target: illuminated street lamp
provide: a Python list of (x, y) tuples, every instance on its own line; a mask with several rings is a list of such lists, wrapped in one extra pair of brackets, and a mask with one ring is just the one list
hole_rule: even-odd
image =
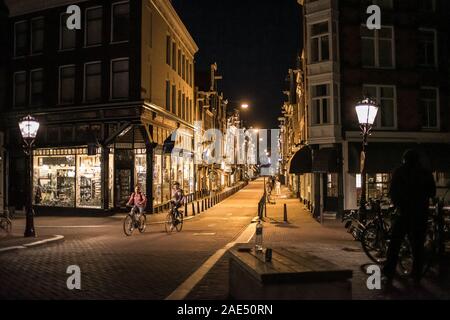
[(33, 188), (32, 183), (33, 179), (32, 156), (32, 150), (35, 139), (40, 126), (39, 122), (32, 116), (28, 115), (19, 122), (19, 126), (22, 137), (25, 143), (24, 147), (24, 151), (27, 156), (28, 161), (27, 166), (28, 172), (26, 194), (26, 227), (24, 235), (26, 237), (35, 237), (36, 235), (34, 225), (34, 214), (32, 206), (32, 198)]
[(355, 108), (362, 133), (363, 140), (362, 145), (362, 149), (360, 162), (361, 184), (360, 214), (361, 220), (365, 221), (366, 217), (366, 208), (365, 206), (367, 201), (366, 196), (366, 170), (365, 166), (366, 162), (366, 147), (368, 144), (367, 140), (371, 133), (379, 108), (377, 104), (373, 99), (366, 97), (362, 101), (358, 102)]

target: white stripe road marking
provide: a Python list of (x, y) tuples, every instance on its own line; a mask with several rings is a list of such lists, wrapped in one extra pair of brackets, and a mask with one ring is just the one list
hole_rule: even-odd
[(110, 225), (93, 225), (75, 226), (61, 226), (55, 225), (53, 226), (36, 226), (36, 228), (101, 228), (110, 227)]
[(26, 249), (26, 247), (22, 246), (11, 246), (13, 247), (8, 247), (0, 249), (0, 252), (8, 251), (12, 250), (21, 249)]
[(197, 236), (213, 236), (217, 233), (195, 233), (192, 235)]
[(44, 244), (50, 242), (56, 241), (64, 239), (64, 236), (60, 235), (57, 235), (52, 238), (39, 241), (22, 245), (25, 247), (31, 247)]
[(192, 290), (206, 275), (220, 259), (227, 251), (237, 243), (248, 243), (251, 239), (255, 232), (255, 228), (254, 224), (249, 224), (243, 232), (239, 236), (237, 239), (229, 243), (222, 248), (218, 250), (198, 269), (166, 298), (164, 300), (181, 300), (185, 299)]
[(47, 239), (34, 242), (18, 246), (13, 246), (0, 249), (0, 252), (4, 252), (13, 250), (30, 248), (36, 246), (51, 242), (57, 241), (65, 238), (61, 235), (57, 235), (52, 238)]

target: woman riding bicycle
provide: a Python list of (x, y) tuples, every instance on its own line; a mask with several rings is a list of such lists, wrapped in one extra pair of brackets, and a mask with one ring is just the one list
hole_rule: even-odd
[(173, 205), (175, 210), (178, 211), (178, 210), (184, 203), (184, 194), (183, 190), (182, 190), (179, 182), (174, 182), (173, 189), (173, 196), (171, 200), (171, 202)]
[(127, 204), (127, 206), (131, 206), (134, 213), (137, 209), (140, 214), (144, 213), (146, 206), (147, 202), (147, 198), (146, 197), (141, 191), (141, 187), (138, 185), (136, 185), (135, 190), (131, 195)]

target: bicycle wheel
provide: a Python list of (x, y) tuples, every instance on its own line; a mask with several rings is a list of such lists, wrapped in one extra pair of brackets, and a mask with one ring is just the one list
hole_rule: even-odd
[(373, 261), (378, 264), (384, 264), (386, 260), (387, 251), (388, 243), (386, 236), (380, 228), (375, 225), (369, 225), (363, 232), (361, 237), (361, 241), (363, 249), (367, 256)]
[(407, 277), (411, 275), (413, 266), (413, 258), (411, 245), (407, 237), (403, 242), (400, 249), (398, 262), (397, 267), (397, 271), (399, 275), (403, 277)]
[(141, 214), (139, 218), (139, 227), (138, 229), (140, 233), (144, 233), (146, 229), (146, 216), (143, 214)]
[(179, 232), (182, 230), (183, 226), (183, 214), (181, 214), (179, 213), (177, 217), (177, 218), (176, 222), (175, 227), (178, 233)]
[(131, 236), (134, 230), (134, 224), (132, 216), (129, 215), (128, 214), (124, 220), (123, 225), (123, 229), (126, 236)]
[(173, 231), (174, 225), (173, 217), (172, 213), (168, 213), (166, 219), (165, 226), (165, 230), (167, 233), (171, 233)]

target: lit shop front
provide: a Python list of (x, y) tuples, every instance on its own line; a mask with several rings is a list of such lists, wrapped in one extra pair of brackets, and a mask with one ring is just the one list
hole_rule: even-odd
[(163, 148), (159, 147), (154, 151), (153, 176), (153, 203), (155, 207), (165, 204), (172, 198), (172, 186), (175, 181), (179, 182), (186, 195), (194, 193), (195, 189), (194, 166), (194, 161), (192, 153), (188, 152), (174, 153), (165, 153)]
[(102, 202), (103, 196), (102, 185), (102, 170), (100, 150), (98, 150), (97, 155), (89, 156), (87, 148), (69, 148), (67, 149), (39, 149), (34, 152), (33, 165), (33, 183), (34, 187), (33, 202), (34, 206), (73, 208), (81, 208), (102, 209)]

